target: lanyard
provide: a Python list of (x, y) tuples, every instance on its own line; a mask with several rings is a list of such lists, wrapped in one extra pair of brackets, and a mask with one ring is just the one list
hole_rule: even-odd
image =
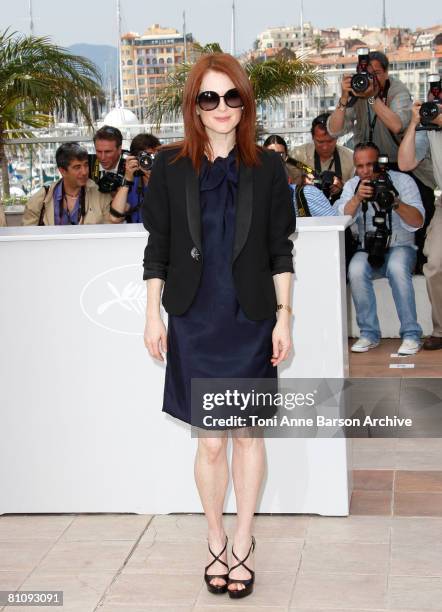
[[(329, 172), (334, 164), (335, 175), (342, 179), (342, 173), (340, 157), (336, 147), (333, 153), (333, 156), (327, 169)], [(319, 155), (315, 148), (314, 155), (314, 159), (315, 171), (318, 175), (322, 173), (322, 169)]]
[[(375, 112), (373, 118), (371, 118), (370, 110), (370, 106), (367, 99), (366, 103), (367, 111), (367, 117), (369, 129), (369, 134), (368, 141), (373, 143), (373, 136), (375, 127), (377, 120), (377, 116)], [(380, 92), (379, 96), (384, 104), (387, 104), (387, 99), (388, 93), (390, 86), (390, 81), (388, 78), (385, 84), (385, 88)]]

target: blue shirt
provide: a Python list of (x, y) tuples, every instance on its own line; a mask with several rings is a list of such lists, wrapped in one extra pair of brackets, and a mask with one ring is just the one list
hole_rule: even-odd
[[(317, 216), (334, 216), (337, 214), (332, 206), (321, 190), (312, 185), (304, 185), (303, 190), (310, 213), (312, 217)], [(290, 184), (293, 194), (293, 199), (296, 216), (299, 216), (296, 201), (296, 190), (299, 186)]]
[[(398, 196), (401, 202), (418, 209), (422, 216), (423, 220), (425, 219), (425, 210), (423, 206), (420, 194), (415, 181), (408, 175), (404, 173), (393, 171), (388, 172), (394, 186), (398, 192)], [(390, 246), (411, 246), (415, 248), (414, 232), (419, 228), (409, 225), (393, 210), (392, 215), (392, 232)], [(345, 183), (341, 197), (334, 205), (339, 215), (344, 215), (344, 209), (349, 200), (353, 197), (360, 180), (357, 175)], [(364, 230), (362, 206), (360, 204), (354, 218), (354, 222), (358, 225), (359, 238), (362, 245), (364, 237)], [(372, 204), (369, 204), (366, 216), (366, 231), (373, 231), (376, 229), (372, 221), (375, 210)]]
[(130, 208), (127, 214), (130, 215), (128, 222), (135, 223), (142, 223), (141, 214), (141, 205), (144, 199), (147, 190), (147, 186), (142, 185), (141, 193), (139, 193), (139, 188), (142, 177), (138, 176), (134, 176), (134, 184), (129, 190), (127, 197), (127, 203), (129, 204)]
[[(81, 213), (80, 210), (80, 193), (75, 203), (74, 209), (70, 212), (64, 208), (64, 204), (62, 200), (63, 195), (62, 182), (61, 180), (56, 186), (53, 193), (54, 213), (54, 225), (77, 225), (79, 222)], [(60, 205), (64, 210), (60, 219)]]

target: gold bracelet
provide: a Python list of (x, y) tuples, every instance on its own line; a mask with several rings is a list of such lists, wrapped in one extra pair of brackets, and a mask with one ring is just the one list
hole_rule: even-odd
[(288, 310), (287, 311), (291, 314), (292, 314), (292, 310), (291, 306), (288, 305), (278, 304), (276, 308), (277, 312), (278, 311), (282, 309)]

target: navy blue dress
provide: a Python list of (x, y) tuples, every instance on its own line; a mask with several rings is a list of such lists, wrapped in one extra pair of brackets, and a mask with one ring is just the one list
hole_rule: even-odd
[(231, 268), (235, 226), (235, 198), (238, 182), (235, 148), (226, 158), (217, 157), (212, 164), (205, 157), (200, 174), (200, 190), (202, 253), (203, 268), (201, 282), (195, 298), (190, 307), (183, 315), (168, 315), (168, 351), (163, 406), (162, 410), (183, 421), (191, 424), (191, 378), (277, 378), (277, 368), (272, 366), (270, 359), (272, 355), (272, 333), (276, 320), (276, 315), (270, 319), (255, 321), (247, 318), (237, 300)]

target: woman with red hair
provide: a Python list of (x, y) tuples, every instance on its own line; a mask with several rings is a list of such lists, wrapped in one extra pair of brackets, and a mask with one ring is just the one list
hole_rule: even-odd
[[(251, 83), (238, 61), (228, 54), (216, 53), (202, 56), (190, 71), (183, 93), (184, 141), (161, 149), (155, 160), (144, 204), (142, 217), (149, 236), (144, 259), (144, 278), (147, 282), (145, 344), (152, 357), (162, 361), (167, 350), (163, 411), (200, 429), (195, 464), (195, 478), (208, 524), (209, 562), (204, 575), (208, 590), (214, 594), (229, 593), (230, 597), (245, 597), (253, 591), (254, 579), (252, 523), (265, 468), (265, 450), (263, 437), (256, 434), (256, 427), (232, 429), (232, 474), (237, 507), (237, 520), (232, 549), (234, 561), (230, 569), (227, 562), (227, 538), (223, 524), (223, 509), (229, 474), (226, 448), (228, 428), (221, 425), (208, 433), (200, 413), (194, 413), (190, 387), (193, 379), (254, 379), (275, 381), (278, 364), (287, 358), (291, 345), (291, 317), (292, 241), (288, 238), (295, 230), (295, 219), (290, 192), (280, 155), (260, 149), (255, 142), (256, 109)], [(168, 314), (168, 332), (160, 316), (161, 292), (163, 305)]]

